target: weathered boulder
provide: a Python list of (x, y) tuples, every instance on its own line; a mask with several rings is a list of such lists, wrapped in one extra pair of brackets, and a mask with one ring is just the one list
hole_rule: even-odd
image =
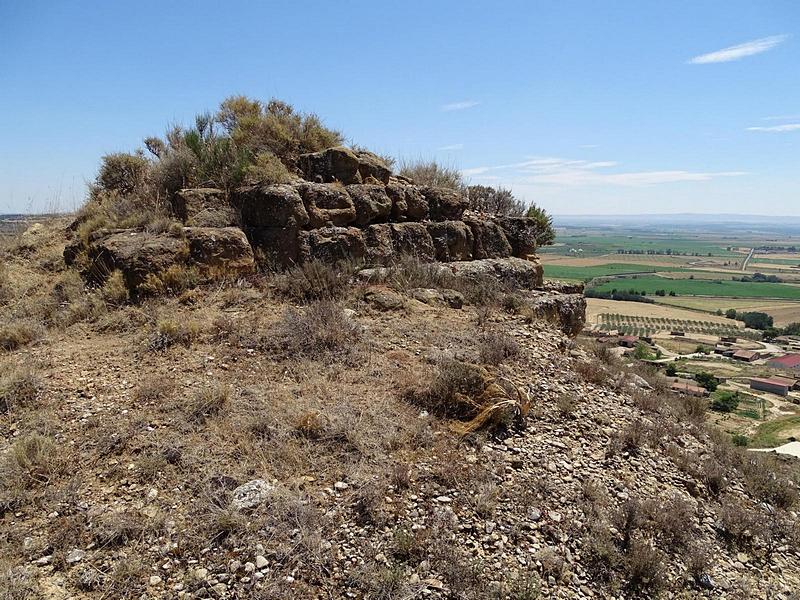
[(504, 258), (512, 255), (512, 248), (503, 231), (495, 222), (487, 220), (479, 220), (475, 218), (470, 218), (465, 221), (471, 230), (474, 238), (473, 253), (473, 258), (477, 259), (496, 258)]
[(335, 147), (314, 153), (304, 154), (299, 157), (299, 166), (305, 178), (310, 181), (333, 182), (339, 182), (346, 185), (351, 184), (362, 183), (362, 177), (359, 171), (360, 164), (358, 156), (350, 149), (343, 147)]
[(245, 274), (255, 271), (255, 264), (253, 250), (245, 234), (241, 229), (234, 227), (217, 228), (203, 227), (186, 227), (183, 231), (189, 246), (189, 259), (192, 263), (207, 269), (216, 269), (229, 274)]
[(374, 224), (368, 226), (364, 231), (364, 239), (366, 247), (366, 263), (369, 265), (386, 265), (391, 261), (394, 251), (391, 224)]
[(408, 223), (399, 223), (391, 225), (395, 255), (409, 255), (417, 257), (420, 261), (427, 262), (433, 261), (435, 256), (435, 252), (432, 239), (424, 223), (406, 222)]
[(425, 186), (421, 188), (421, 192), (428, 204), (430, 219), (435, 221), (456, 220), (461, 220), (464, 212), (468, 206), (468, 200), (465, 195), (453, 189), (438, 187)]
[(238, 226), (240, 222), (239, 214), (235, 207), (231, 204), (227, 195), (224, 191), (216, 188), (193, 188), (181, 190), (176, 194), (172, 202), (174, 212), (187, 226), (200, 227), (219, 227)]
[(339, 185), (304, 182), (296, 187), (302, 198), (309, 217), (309, 227), (316, 228), (330, 225), (337, 226), (346, 226), (356, 221), (356, 210), (352, 200), (346, 189)]
[(355, 225), (363, 226), (377, 222), (384, 222), (388, 220), (392, 207), (392, 202), (388, 196), (384, 186), (371, 184), (347, 185), (347, 191), (352, 199), (355, 208), (356, 216)]
[(284, 267), (293, 265), (298, 263), (300, 259), (300, 231), (295, 227), (263, 227), (259, 228), (247, 228), (246, 233), (252, 247), (260, 253), (260, 260), (265, 261), (270, 267)]
[(248, 482), (234, 489), (232, 493), (231, 507), (236, 510), (249, 510), (254, 509), (268, 500), (274, 490), (274, 486), (264, 480), (257, 479)]
[(487, 259), (449, 263), (449, 267), (456, 276), (474, 280), (478, 280), (486, 278), (493, 278), (508, 286), (519, 289), (532, 290), (541, 287), (543, 271), (541, 264), (537, 261), (525, 260), (513, 257), (501, 259)]
[(462, 221), (442, 221), (428, 223), (427, 228), (431, 236), (435, 250), (435, 257), (437, 261), (444, 262), (472, 260), (474, 240), (470, 227)]
[(504, 233), (511, 246), (513, 256), (524, 258), (529, 255), (534, 254), (537, 248), (537, 237), (540, 233), (539, 229), (535, 220), (527, 217), (500, 217), (495, 220)]
[(428, 203), (418, 186), (404, 184), (397, 182), (391, 182), (386, 188), (386, 193), (392, 201), (391, 217), (393, 221), (400, 222), (407, 220), (416, 221), (427, 219), (429, 211)]
[(364, 300), (374, 308), (380, 311), (384, 311), (398, 310), (403, 308), (405, 304), (404, 299), (398, 294), (392, 291), (383, 289), (367, 290), (364, 294)]
[(445, 302), (442, 294), (438, 289), (430, 288), (413, 288), (407, 293), (414, 299), (425, 304), (433, 305)]
[(273, 185), (261, 185), (244, 187), (237, 190), (235, 201), (240, 208), (243, 225), (248, 228), (255, 227), (303, 227), (309, 223), (309, 217), (302, 199), (296, 188), (288, 184), (275, 184)]
[(586, 298), (581, 294), (562, 294), (550, 292), (539, 292), (538, 294), (526, 299), (526, 304), (533, 316), (555, 323), (567, 334), (573, 337), (579, 334), (585, 324)]
[(558, 292), (564, 294), (583, 294), (585, 287), (584, 283), (571, 283), (554, 280), (544, 280), (541, 289), (545, 291)]
[(152, 234), (138, 230), (127, 230), (114, 233), (90, 243), (87, 252), (91, 269), (87, 276), (97, 281), (103, 281), (113, 270), (120, 270), (128, 287), (133, 290), (144, 281), (148, 274), (157, 274), (173, 265), (186, 263), (190, 254), (189, 245), (185, 237), (166, 234)]
[(300, 231), (300, 261), (305, 262), (313, 260), (317, 260), (333, 264), (340, 261), (352, 260), (357, 262), (365, 259), (366, 253), (366, 248), (361, 230), (354, 227), (325, 227), (307, 231)]
[(362, 180), (366, 181), (369, 176), (384, 184), (389, 183), (389, 179), (392, 174), (391, 168), (377, 155), (368, 151), (363, 150), (354, 152), (358, 160), (358, 170)]

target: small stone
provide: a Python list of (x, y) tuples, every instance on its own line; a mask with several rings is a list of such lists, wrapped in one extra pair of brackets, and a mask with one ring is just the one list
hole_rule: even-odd
[(258, 479), (246, 483), (238, 487), (233, 491), (231, 504), (233, 508), (240, 510), (252, 509), (265, 502), (273, 490), (275, 488), (264, 480)]
[(255, 565), (258, 570), (262, 569), (268, 566), (269, 563), (267, 559), (263, 556), (260, 555), (256, 557), (255, 561)]
[(453, 500), (448, 496), (446, 496), (442, 495), (444, 496), (439, 496), (434, 500), (441, 503), (449, 503)]
[(350, 485), (345, 482), (341, 481), (338, 481), (334, 483), (334, 489), (338, 491), (342, 491), (348, 489)]
[(253, 573), (256, 569), (256, 565), (252, 562), (246, 562), (244, 566), (244, 569), (246, 573)]
[(149, 578), (149, 585), (152, 586), (157, 586), (161, 584), (162, 582), (162, 578), (154, 575)]
[(78, 549), (73, 549), (66, 557), (66, 562), (69, 564), (74, 564), (81, 561), (85, 557), (86, 553), (85, 551)]
[(409, 580), (409, 584), (414, 585), (415, 585), (420, 583), (420, 578), (418, 574), (414, 573), (410, 576)]
[(199, 568), (194, 571), (194, 575), (196, 579), (201, 581), (206, 579), (208, 575), (208, 570), (204, 568)]

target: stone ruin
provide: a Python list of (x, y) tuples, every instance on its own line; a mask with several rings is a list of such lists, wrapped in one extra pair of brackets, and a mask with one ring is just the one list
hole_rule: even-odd
[[(171, 209), (184, 226), (181, 233), (150, 234), (139, 230), (104, 230), (93, 233), (85, 252), (96, 280), (118, 268), (132, 291), (151, 273), (157, 273), (179, 263), (241, 275), (255, 270), (255, 256), (274, 267), (285, 268), (317, 260), (333, 264), (347, 260), (369, 267), (387, 266), (402, 255), (411, 255), (424, 262), (448, 263), (454, 273), (471, 276), (483, 271), (528, 290), (543, 289), (542, 270), (535, 255), (539, 230), (535, 220), (524, 217), (493, 217), (469, 211), (467, 198), (460, 192), (447, 188), (416, 185), (405, 177), (395, 175), (375, 154), (339, 147), (300, 156), (299, 165), (303, 178), (289, 183), (240, 187), (231, 193), (212, 188), (184, 189), (176, 195)], [(82, 248), (78, 240), (65, 249), (65, 261), (72, 265)]]

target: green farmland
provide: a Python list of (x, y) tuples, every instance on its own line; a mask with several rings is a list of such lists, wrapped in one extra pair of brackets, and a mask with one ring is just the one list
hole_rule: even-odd
[(619, 236), (611, 235), (592, 235), (576, 234), (558, 236), (557, 241), (559, 245), (540, 249), (541, 253), (562, 254), (570, 254), (571, 250), (581, 250), (581, 256), (595, 256), (616, 253), (620, 251), (632, 253), (653, 254), (666, 255), (664, 254), (699, 256), (738, 257), (743, 255), (727, 250), (727, 245), (716, 244), (708, 240), (701, 240), (688, 238)]
[(666, 272), (687, 272), (691, 270), (679, 267), (646, 265), (638, 264), (611, 263), (597, 266), (566, 266), (555, 264), (543, 264), (545, 277), (553, 279), (586, 280), (592, 279), (597, 277), (614, 276), (628, 274)]
[(592, 288), (598, 291), (610, 292), (614, 289), (624, 291), (630, 290), (643, 291), (649, 295), (654, 295), (657, 290), (664, 290), (668, 293), (673, 292), (679, 296), (703, 296), (726, 297), (755, 298), (774, 298), (794, 300), (800, 300), (800, 286), (771, 283), (706, 280), (692, 279), (670, 279), (654, 276), (622, 278), (606, 282)]

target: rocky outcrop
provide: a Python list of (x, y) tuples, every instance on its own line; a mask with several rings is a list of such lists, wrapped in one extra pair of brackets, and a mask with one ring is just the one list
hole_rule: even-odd
[(359, 171), (359, 158), (352, 150), (342, 147), (335, 147), (319, 152), (301, 155), (299, 159), (299, 166), (305, 178), (310, 181), (327, 183), (338, 182), (346, 185), (349, 184), (362, 183), (363, 180)]
[(352, 199), (355, 209), (356, 215), (355, 224), (362, 227), (374, 223), (383, 222), (388, 221), (392, 207), (392, 202), (386, 192), (384, 186), (371, 184), (359, 184), (347, 186), (347, 191)]
[(442, 262), (465, 261), (473, 259), (474, 237), (472, 231), (468, 225), (461, 221), (430, 222), (427, 227), (433, 242), (436, 260)]
[(300, 228), (309, 225), (310, 219), (297, 186), (286, 184), (266, 185), (252, 186), (239, 189), (236, 195), (236, 200), (240, 208), (244, 226), (249, 228), (278, 227)]
[(495, 279), (513, 288), (525, 290), (534, 290), (542, 286), (543, 278), (543, 270), (541, 265), (538, 261), (524, 260), (512, 257), (504, 259), (486, 259), (452, 263), (448, 266), (456, 276), (471, 279), (478, 281), (482, 279)]
[(173, 209), (176, 214), (187, 226), (198, 227), (219, 227), (238, 226), (241, 221), (237, 210), (230, 202), (225, 191), (215, 188), (182, 189), (175, 196), (173, 203)]
[(309, 219), (309, 226), (315, 228), (329, 226), (348, 226), (356, 220), (356, 209), (349, 193), (341, 186), (305, 182), (297, 187), (304, 203)]
[(217, 228), (203, 227), (186, 227), (183, 231), (189, 246), (188, 263), (207, 269), (215, 269), (223, 272), (227, 275), (234, 274), (246, 274), (255, 271), (255, 262), (252, 248), (245, 234), (241, 229), (234, 227)]
[(316, 260), (333, 264), (338, 262), (351, 260), (356, 262), (363, 261), (366, 255), (366, 247), (361, 229), (353, 227), (325, 227), (308, 231), (300, 231), (299, 250), (299, 262), (307, 262)]
[(532, 317), (547, 320), (555, 324), (568, 335), (573, 337), (579, 334), (585, 324), (586, 298), (581, 294), (563, 294), (556, 292), (548, 292), (540, 291), (525, 297), (525, 303)]

